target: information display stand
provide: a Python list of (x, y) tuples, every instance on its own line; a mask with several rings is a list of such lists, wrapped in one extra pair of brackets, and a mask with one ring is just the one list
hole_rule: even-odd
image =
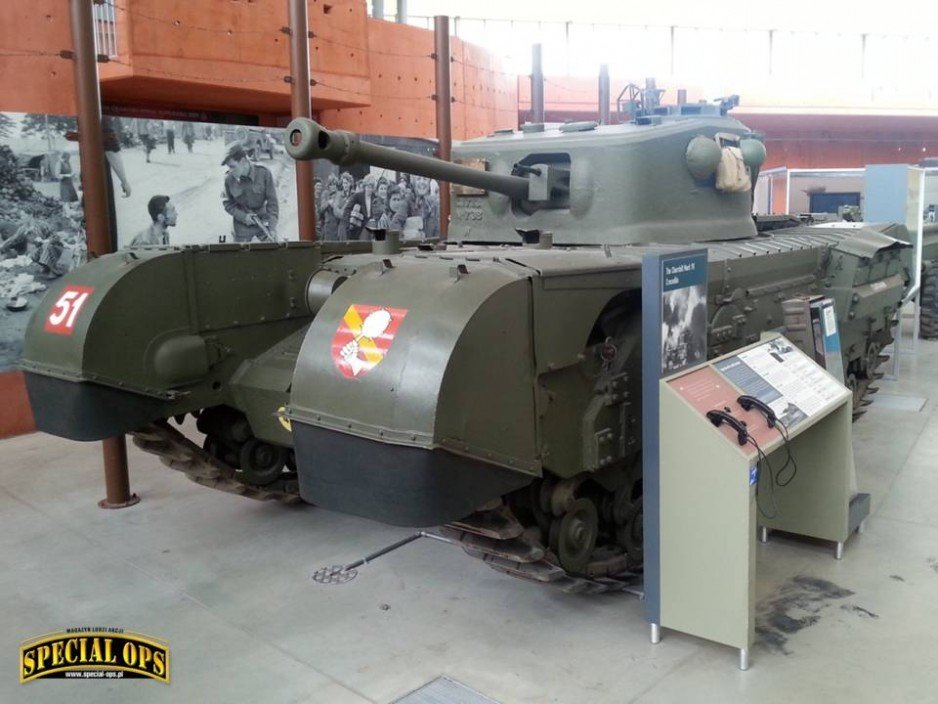
[[(851, 443), (852, 393), (784, 337), (773, 334), (759, 343), (659, 380), (658, 497), (658, 534), (645, 544), (657, 550), (658, 577), (650, 581), (659, 592), (648, 597), (657, 604), (657, 620), (650, 618), (654, 642), (663, 626), (739, 648), (741, 669), (748, 669), (748, 654), (754, 640), (755, 548), (757, 526), (835, 542), (839, 558), (844, 543), (869, 512), (869, 496), (855, 494), (856, 479)], [(768, 417), (777, 419), (771, 428)]]

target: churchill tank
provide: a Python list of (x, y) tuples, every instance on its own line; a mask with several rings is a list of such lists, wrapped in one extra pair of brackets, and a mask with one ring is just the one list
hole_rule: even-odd
[[(154, 248), (105, 256), (65, 277), (40, 304), (28, 329), (23, 365), (38, 427), (80, 441), (131, 432), (138, 444), (200, 483), (258, 498), (296, 500), (401, 526), (439, 526), (470, 555), (509, 575), (575, 592), (624, 588), (642, 569), (641, 382), (641, 264), (644, 254), (700, 247), (708, 252), (707, 355), (723, 354), (784, 326), (783, 301), (806, 294), (822, 294), (836, 301), (846, 382), (853, 390), (856, 416), (862, 413), (910, 277), (911, 250), (892, 226), (814, 229), (785, 218), (752, 218), (752, 190), (766, 152), (761, 139), (729, 114), (735, 100), (640, 109), (631, 124), (533, 124), (453, 145), (454, 164), (368, 144), (349, 132), (329, 130), (308, 119), (295, 120), (286, 128), (286, 148), (294, 158), (382, 166), (449, 182), (453, 199), (448, 241), (402, 247), (396, 232), (375, 232), (375, 242), (358, 248), (296, 244)], [(201, 445), (173, 428), (167, 420), (197, 414)]]

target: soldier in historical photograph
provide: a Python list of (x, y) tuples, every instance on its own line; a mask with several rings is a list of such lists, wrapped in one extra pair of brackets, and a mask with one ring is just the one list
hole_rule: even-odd
[(260, 241), (276, 241), (279, 207), (274, 179), (270, 171), (263, 166), (251, 162), (241, 142), (235, 142), (230, 145), (222, 164), (229, 169), (225, 179), (223, 204), (226, 211), (233, 219), (233, 234), (235, 242), (244, 243), (249, 242), (256, 238)]

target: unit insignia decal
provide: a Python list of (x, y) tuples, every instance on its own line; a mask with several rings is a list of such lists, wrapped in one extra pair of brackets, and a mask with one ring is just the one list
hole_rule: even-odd
[(339, 371), (347, 378), (358, 378), (372, 369), (382, 361), (392, 345), (397, 330), (407, 313), (407, 309), (402, 309), (356, 304), (351, 304), (341, 320), (332, 341), (331, 350), (333, 359)]

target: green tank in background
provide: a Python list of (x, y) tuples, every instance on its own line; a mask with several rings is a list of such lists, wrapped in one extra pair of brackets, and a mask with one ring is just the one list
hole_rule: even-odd
[(920, 296), (920, 336), (926, 339), (938, 339), (938, 223), (928, 223), (923, 226), (921, 287)]
[[(132, 431), (138, 444), (201, 483), (259, 498), (295, 499), (397, 525), (441, 526), (471, 554), (503, 573), (572, 590), (601, 591), (626, 586), (642, 567), (641, 404), (641, 258), (646, 252), (702, 247), (709, 251), (709, 356), (724, 354), (783, 326), (782, 301), (803, 294), (825, 294), (836, 301), (846, 375), (860, 413), (910, 279), (911, 248), (888, 228), (807, 228), (780, 218), (752, 219), (750, 194), (765, 154), (761, 140), (728, 114), (735, 100), (641, 110), (632, 124), (527, 125), (453, 146), (457, 165), (366, 144), (350, 133), (326, 130), (310, 120), (296, 120), (287, 127), (285, 145), (293, 157), (383, 166), (454, 183), (449, 242), (402, 249), (391, 232), (369, 250), (293, 244), (156, 249), (112, 254), (66, 276), (39, 306), (29, 327), (23, 366), (39, 428), (84, 441)], [(195, 412), (206, 441), (198, 448), (164, 420)]]

